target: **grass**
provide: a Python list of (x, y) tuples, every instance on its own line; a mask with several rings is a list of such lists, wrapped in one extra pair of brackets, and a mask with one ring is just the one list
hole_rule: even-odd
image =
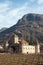
[(43, 54), (31, 54), (27, 55), (19, 54), (10, 54), (6, 53), (8, 54), (0, 54), (0, 65), (43, 65)]

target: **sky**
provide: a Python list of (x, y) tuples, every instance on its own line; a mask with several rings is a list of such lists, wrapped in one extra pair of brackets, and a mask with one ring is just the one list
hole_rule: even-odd
[(43, 0), (0, 0), (0, 29), (4, 27), (7, 27), (8, 28), (16, 24), (19, 19), (20, 19), (26, 14), (30, 13), (43, 14)]

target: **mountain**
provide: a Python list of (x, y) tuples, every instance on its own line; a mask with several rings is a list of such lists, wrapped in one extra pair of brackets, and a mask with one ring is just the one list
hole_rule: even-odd
[(4, 27), (0, 29), (0, 32), (4, 31), (8, 28)]
[(43, 42), (43, 14), (35, 14), (29, 13), (31, 14), (27, 14), (22, 17), (22, 18), (18, 20), (17, 24), (9, 28), (4, 31), (0, 32), (0, 37), (1, 39), (6, 38), (6, 35), (10, 35), (9, 36), (13, 34), (14, 33), (18, 35), (19, 36), (20, 36), (26, 40), (38, 40), (39, 42)]

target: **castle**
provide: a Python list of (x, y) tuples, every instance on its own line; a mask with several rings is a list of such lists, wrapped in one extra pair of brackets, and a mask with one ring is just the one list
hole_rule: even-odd
[(36, 54), (40, 53), (40, 45), (37, 41), (37, 45), (28, 45), (30, 44), (23, 39), (21, 39), (15, 34), (10, 38), (9, 42), (7, 39), (3, 44), (4, 45), (0, 45), (0, 50), (4, 50), (4, 52), (17, 53), (30, 54), (31, 54), (38, 53)]

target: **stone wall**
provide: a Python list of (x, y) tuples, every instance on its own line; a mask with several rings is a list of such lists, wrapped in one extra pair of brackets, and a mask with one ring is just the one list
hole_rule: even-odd
[(22, 46), (22, 53), (26, 54), (29, 53), (27, 54), (31, 54), (35, 53), (35, 46), (29, 45), (26, 45)]

